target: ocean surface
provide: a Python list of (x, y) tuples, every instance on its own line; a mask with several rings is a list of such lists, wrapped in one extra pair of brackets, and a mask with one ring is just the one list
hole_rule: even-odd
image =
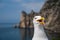
[(21, 36), (20, 29), (18, 28), (14, 28), (13, 25), (15, 24), (8, 24), (2, 23), (4, 24), (0, 24), (0, 40), (21, 40)]

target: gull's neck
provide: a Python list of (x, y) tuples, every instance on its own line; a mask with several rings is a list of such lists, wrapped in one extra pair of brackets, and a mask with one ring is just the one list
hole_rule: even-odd
[(42, 39), (40, 40), (45, 39), (47, 40), (47, 37), (44, 31), (44, 30), (43, 26), (42, 26), (38, 24), (34, 24), (34, 34), (33, 39), (37, 38), (41, 39), (40, 38)]
[(40, 31), (38, 30), (43, 31), (44, 31), (44, 30), (43, 26), (38, 24), (34, 24), (34, 30), (36, 31)]

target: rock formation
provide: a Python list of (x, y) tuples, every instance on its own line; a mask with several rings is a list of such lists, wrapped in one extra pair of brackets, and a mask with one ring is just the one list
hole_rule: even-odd
[[(50, 33), (51, 31), (51, 35), (54, 34), (52, 35), (57, 36), (53, 33), (59, 34), (59, 38), (60, 36), (60, 0), (47, 0), (40, 11), (40, 12), (37, 13), (32, 10), (30, 14), (27, 14), (27, 13), (23, 11), (20, 19), (21, 19), (20, 23), (20, 27), (24, 28), (28, 27), (29, 28), (33, 28), (34, 27), (32, 21), (34, 16), (36, 15), (40, 15), (45, 17), (46, 26), (45, 27), (46, 30), (50, 30), (47, 32)], [(57, 40), (57, 39), (56, 38), (56, 40)]]
[(60, 0), (47, 0), (43, 7), (42, 8), (39, 13), (43, 16), (45, 17), (46, 23), (46, 28), (47, 28), (54, 31), (55, 32), (60, 32), (60, 16), (59, 18), (60, 14)]
[[(43, 6), (39, 13), (40, 14), (42, 14), (40, 15), (45, 17), (45, 20), (46, 24), (45, 29), (49, 30), (47, 31), (49, 36), (51, 35), (51, 36), (55, 38), (55, 40), (60, 40), (60, 39), (56, 37), (60, 37), (60, 16), (59, 18), (60, 14), (60, 0), (47, 0), (45, 4)], [(54, 40), (54, 39), (53, 38), (53, 40)]]
[(32, 10), (30, 14), (27, 14), (27, 13), (23, 11), (20, 19), (21, 19), (20, 23), (20, 27), (25, 27), (23, 28), (30, 26), (28, 27), (33, 27), (33, 25), (32, 21), (34, 16), (36, 15), (40, 15), (45, 17), (46, 24), (46, 28), (49, 29), (50, 29), (56, 32), (60, 32), (60, 16), (59, 18), (60, 14), (60, 0), (47, 0), (43, 6), (39, 13), (37, 13)]
[(25, 28), (26, 26), (26, 15), (27, 15), (25, 11), (22, 11), (22, 14), (20, 18), (20, 23), (19, 27), (21, 28)]
[(31, 13), (27, 14), (26, 12), (22, 11), (22, 14), (20, 20), (21, 18), (20, 24), (20, 28), (33, 28), (33, 22), (32, 21), (34, 16), (38, 14), (36, 13), (32, 10)]

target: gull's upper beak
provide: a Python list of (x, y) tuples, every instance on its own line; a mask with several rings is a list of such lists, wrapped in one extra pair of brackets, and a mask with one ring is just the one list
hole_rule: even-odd
[(44, 22), (45, 18), (44, 17), (40, 17), (42, 18), (37, 20), (40, 24), (44, 25), (46, 23)]

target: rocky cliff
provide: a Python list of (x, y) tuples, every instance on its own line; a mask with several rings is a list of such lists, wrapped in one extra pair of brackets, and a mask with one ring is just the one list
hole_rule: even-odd
[(24, 27), (22, 28), (28, 27), (33, 28), (33, 25), (32, 20), (35, 15), (40, 15), (45, 17), (46, 26), (45, 29), (47, 29), (51, 30), (55, 32), (60, 32), (60, 16), (59, 18), (60, 14), (60, 0), (47, 0), (40, 11), (40, 12), (37, 13), (32, 10), (31, 13), (27, 14), (26, 12), (22, 11), (22, 14), (20, 19), (21, 19), (20, 23), (20, 27)]
[(27, 15), (25, 11), (22, 11), (22, 13), (20, 19), (20, 23), (19, 27), (24, 28), (26, 27), (26, 15)]
[(54, 31), (55, 32), (60, 32), (60, 0), (47, 0), (43, 7), (42, 8), (39, 13), (43, 16), (45, 17), (46, 23), (46, 28), (47, 28)]
[(21, 17), (20, 20), (21, 18), (20, 24), (20, 28), (33, 28), (33, 25), (32, 20), (35, 14), (36, 13), (32, 10), (30, 14), (28, 14), (24, 11), (22, 11)]

